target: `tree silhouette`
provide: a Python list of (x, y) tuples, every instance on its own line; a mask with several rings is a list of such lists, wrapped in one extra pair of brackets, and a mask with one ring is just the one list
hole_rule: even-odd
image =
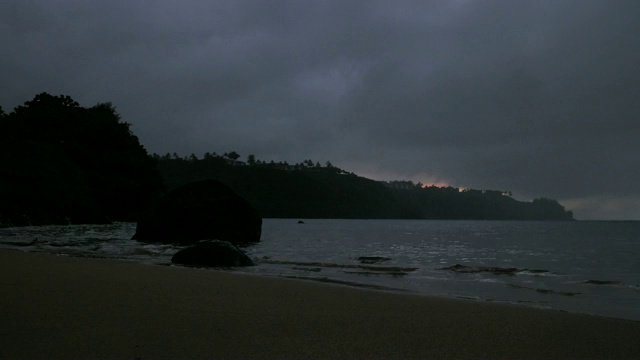
[(224, 153), (222, 156), (235, 161), (236, 160), (239, 158), (240, 158), (240, 156), (237, 152), (233, 151), (232, 151), (228, 153)]
[[(0, 200), (4, 196), (4, 207), (0, 206), (0, 219), (3, 213), (14, 223), (93, 222), (109, 219), (120, 220), (133, 220), (138, 211), (160, 193), (162, 182), (154, 160), (150, 157), (130, 129), (130, 124), (123, 122), (112, 103), (101, 103), (89, 108), (82, 107), (69, 96), (53, 96), (42, 92), (18, 107), (10, 114), (4, 117), (0, 129), (2, 148), (0, 152), (13, 154), (9, 159), (0, 159), (9, 175), (3, 178), (6, 183), (0, 183)], [(5, 188), (14, 192), (8, 196), (2, 194)]]

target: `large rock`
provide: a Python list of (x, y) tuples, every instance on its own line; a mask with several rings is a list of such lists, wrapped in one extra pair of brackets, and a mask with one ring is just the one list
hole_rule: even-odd
[(147, 242), (180, 244), (187, 245), (206, 239), (218, 239), (237, 244), (253, 243), (260, 241), (262, 220), (257, 211), (227, 186), (216, 180), (204, 180), (179, 187), (167, 193), (149, 210), (139, 219), (133, 239)]
[(251, 259), (243, 252), (235, 246), (227, 241), (209, 240), (204, 240), (196, 243), (177, 252), (172, 258), (172, 262), (183, 265), (194, 266), (217, 267), (227, 267), (250, 266), (254, 265)]

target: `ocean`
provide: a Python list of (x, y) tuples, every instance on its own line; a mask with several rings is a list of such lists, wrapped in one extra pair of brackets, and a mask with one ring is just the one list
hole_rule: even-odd
[[(242, 248), (256, 262), (256, 266), (226, 270), (257, 275), (293, 278), (387, 291), (512, 304), (640, 321), (640, 221), (617, 222), (603, 221), (548, 222), (526, 221), (374, 220), (302, 219), (263, 219), (262, 242)], [(0, 228), (0, 248), (70, 256), (126, 260), (161, 266), (171, 266), (171, 257), (180, 247), (169, 245), (148, 244), (130, 240), (135, 231), (135, 223), (116, 223), (108, 225), (88, 225)]]

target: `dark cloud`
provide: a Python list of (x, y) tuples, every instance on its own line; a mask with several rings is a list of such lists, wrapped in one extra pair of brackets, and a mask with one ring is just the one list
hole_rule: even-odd
[(1, 104), (7, 111), (41, 91), (69, 95), (85, 105), (111, 100), (151, 152), (195, 153), (237, 151), (243, 155), (254, 154), (260, 159), (329, 161), (357, 173), (381, 179), (409, 179), (425, 182), (446, 182), (454, 186), (511, 190), (523, 198), (546, 196), (557, 198), (584, 218), (640, 218), (640, 168), (637, 164), (640, 105), (640, 50), (638, 21), (640, 10), (635, 1), (565, 0), (514, 1), (277, 1), (85, 1), (36, 1), (11, 1), (0, 4), (0, 39), (4, 49), (0, 61)]

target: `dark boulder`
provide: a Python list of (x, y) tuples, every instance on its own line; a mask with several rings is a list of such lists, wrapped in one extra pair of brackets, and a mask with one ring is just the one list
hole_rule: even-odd
[(260, 242), (262, 219), (256, 210), (247, 202), (225, 185), (215, 180), (205, 180), (188, 184), (170, 191), (158, 200), (156, 204), (140, 217), (133, 239), (147, 242), (181, 244), (188, 245), (204, 239), (218, 239), (237, 244)]
[(211, 240), (204, 240), (196, 243), (177, 252), (172, 258), (173, 263), (190, 266), (219, 267), (229, 267), (250, 266), (254, 265), (252, 260), (243, 252), (234, 245), (227, 241)]

